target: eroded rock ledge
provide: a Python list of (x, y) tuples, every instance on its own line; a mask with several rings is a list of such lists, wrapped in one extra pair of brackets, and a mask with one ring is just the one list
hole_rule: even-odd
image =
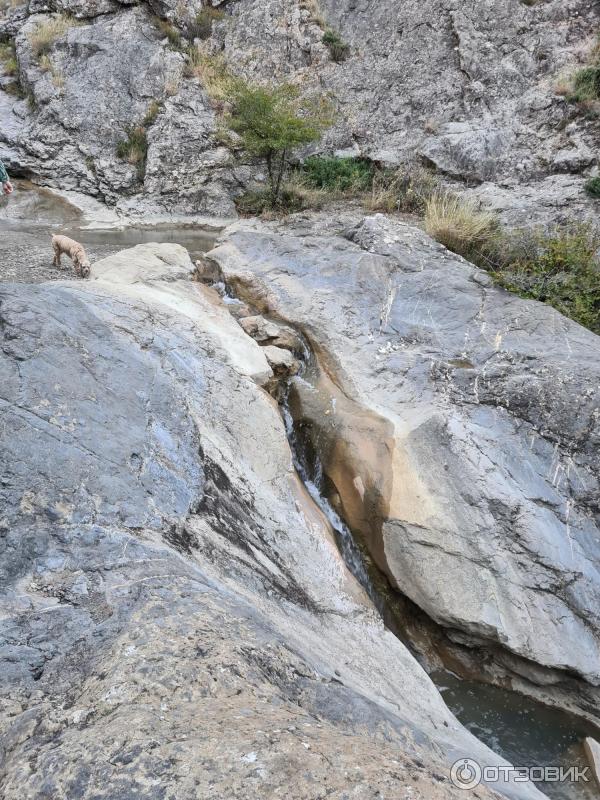
[[(143, 245), (94, 265), (92, 281), (0, 286), (0, 444), (4, 472), (0, 489), (1, 692), (0, 791), (7, 800), (26, 797), (113, 798), (285, 797), (312, 800), (319, 795), (396, 796), (406, 786), (416, 799), (463, 797), (448, 781), (448, 765), (458, 756), (476, 757), (482, 764), (502, 762), (455, 721), (425, 673), (396, 638), (387, 632), (338, 556), (328, 525), (297, 479), (278, 409), (261, 386), (273, 377), (261, 348), (241, 330), (215, 293), (189, 280), (194, 267), (178, 245)], [(535, 789), (524, 784), (500, 787), (511, 798), (541, 797)], [(482, 787), (476, 796), (492, 796)]]
[(219, 245), (209, 255), (238, 294), (268, 314), (293, 325), (307, 336), (321, 363), (312, 388), (302, 381), (292, 383), (296, 414), (313, 436), (331, 485), (331, 497), (355, 531), (362, 534), (374, 558), (394, 586), (447, 631), (450, 641), (475, 650), (490, 678), (597, 718), (599, 674), (600, 540), (598, 535), (600, 379), (598, 337), (539, 302), (525, 301), (492, 286), (488, 275), (434, 243), (418, 230), (376, 214), (343, 231), (334, 222), (301, 217), (291, 224), (242, 222), (226, 230)]

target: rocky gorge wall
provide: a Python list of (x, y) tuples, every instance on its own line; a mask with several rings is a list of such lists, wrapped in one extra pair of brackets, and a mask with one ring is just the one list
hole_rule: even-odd
[[(320, 796), (391, 797), (403, 790), (422, 800), (449, 800), (464, 793), (449, 782), (449, 764), (467, 754), (483, 764), (506, 764), (460, 725), (408, 650), (383, 626), (364, 592), (349, 574), (334, 544), (331, 528), (298, 479), (278, 408), (265, 389), (274, 377), (265, 352), (236, 322), (217, 293), (190, 280), (194, 267), (182, 246), (147, 244), (95, 263), (91, 280), (0, 285), (0, 442), (2, 461), (0, 540), (1, 645), (0, 788), (3, 798), (124, 798), (285, 797), (307, 800)], [(513, 799), (543, 797), (532, 785), (502, 782), (494, 787)], [(483, 785), (475, 791), (482, 800), (497, 795)]]
[[(207, 51), (223, 58), (229, 70), (253, 80), (290, 80), (306, 91), (329, 95), (337, 110), (337, 122), (319, 146), (324, 151), (360, 155), (391, 165), (414, 159), (425, 160), (449, 178), (468, 182), (476, 195), (514, 219), (556, 218), (567, 213), (593, 213), (583, 191), (584, 178), (596, 167), (597, 120), (580, 113), (557, 92), (557, 83), (586, 57), (598, 28), (598, 4), (589, 0), (550, 0), (539, 3), (435, 0), (409, 2), (268, 0), (230, 0), (214, 4), (225, 12), (204, 44)], [(168, 39), (159, 19), (168, 19), (176, 31), (186, 34), (202, 3), (159, 0), (148, 2), (57, 0), (44, 4), (32, 0), (27, 3), (5, 3), (0, 13), (0, 36), (14, 40), (23, 100), (6, 91), (15, 81), (5, 76), (0, 87), (0, 155), (15, 172), (57, 187), (89, 193), (127, 211), (234, 216), (233, 201), (257, 171), (236, 161), (215, 135), (219, 110), (196, 75), (190, 77), (184, 43)], [(159, 109), (147, 127), (147, 161), (143, 176), (115, 153), (128, 128), (141, 124), (154, 102)], [(45, 62), (32, 50), (31, 35), (54, 12), (68, 12), (76, 23), (58, 37)], [(350, 47), (345, 62), (335, 64), (322, 40), (324, 25), (333, 28)]]

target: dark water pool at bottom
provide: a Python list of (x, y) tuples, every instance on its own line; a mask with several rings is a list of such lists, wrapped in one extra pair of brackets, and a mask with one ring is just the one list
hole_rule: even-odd
[[(447, 705), (464, 726), (492, 749), (516, 766), (589, 766), (581, 743), (587, 735), (598, 739), (599, 733), (593, 725), (564, 712), (551, 708), (513, 692), (496, 687), (461, 679), (446, 671), (438, 671), (431, 675)], [(600, 798), (600, 792), (589, 770), (590, 783), (569, 781), (562, 783), (540, 782), (535, 785), (549, 797), (559, 800), (590, 800)]]

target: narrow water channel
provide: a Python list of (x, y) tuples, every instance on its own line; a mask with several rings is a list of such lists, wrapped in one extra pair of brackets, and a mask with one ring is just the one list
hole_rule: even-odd
[[(590, 723), (509, 690), (462, 678), (445, 669), (428, 672), (448, 707), (466, 728), (493, 750), (516, 766), (536, 766), (583, 767), (588, 766), (582, 743), (587, 735), (598, 739), (598, 730)], [(375, 582), (372, 577), (377, 568), (356, 541), (353, 534), (327, 498), (322, 466), (319, 457), (294, 419), (289, 399), (291, 384), (300, 381), (313, 388), (316, 373), (314, 356), (308, 352), (300, 375), (291, 379), (280, 403), (281, 410), (296, 469), (312, 498), (330, 522), (340, 551), (349, 569), (365, 590), (388, 628), (405, 644), (423, 665), (427, 660), (419, 657), (419, 645), (407, 631), (399, 630), (396, 617), (388, 613), (386, 597), (378, 590), (382, 576)], [(590, 770), (588, 783), (580, 781), (560, 783), (538, 782), (537, 787), (548, 796), (557, 800), (591, 800), (600, 796)]]
[[(510, 691), (459, 678), (446, 670), (430, 673), (448, 706), (463, 725), (494, 750), (516, 765), (557, 766), (586, 765), (581, 741), (586, 736), (599, 736), (594, 726)], [(285, 392), (280, 405), (296, 469), (312, 498), (331, 523), (340, 551), (349, 569), (366, 591), (388, 627), (419, 657), (418, 648), (409, 635), (389, 624), (385, 598), (372, 581), (373, 564), (367, 561), (352, 533), (326, 497), (323, 473), (318, 454), (308, 447), (294, 418)], [(187, 248), (193, 258), (210, 249), (217, 234), (201, 229), (163, 225), (151, 229), (99, 230), (82, 230), (79, 237), (90, 251), (100, 256), (146, 242), (175, 242)], [(71, 226), (74, 233), (79, 228), (76, 219), (61, 219), (61, 209), (50, 208), (47, 220), (3, 219), (0, 212), (0, 262), (19, 264), (25, 246), (31, 261), (32, 245), (50, 258), (48, 235), (50, 231)], [(599, 796), (592, 779), (592, 783), (538, 784), (541, 791), (558, 800), (590, 800)], [(304, 360), (304, 372), (293, 381), (311, 381), (311, 355), (307, 348)], [(0, 271), (0, 280), (12, 279), (4, 274)], [(28, 280), (26, 275), (16, 279)]]

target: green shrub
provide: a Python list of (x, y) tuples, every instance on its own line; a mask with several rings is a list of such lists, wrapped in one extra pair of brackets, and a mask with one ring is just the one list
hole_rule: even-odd
[(223, 19), (227, 16), (223, 10), (209, 6), (204, 6), (197, 15), (193, 23), (191, 23), (188, 29), (188, 35), (191, 40), (197, 39), (206, 40), (212, 35), (212, 31), (213, 23)]
[(600, 334), (600, 266), (597, 255), (600, 248), (600, 232), (588, 224), (571, 224), (548, 231), (538, 230), (506, 235), (498, 242), (495, 269), (490, 269), (495, 280), (501, 286), (524, 297), (544, 302), (593, 331)]
[(314, 156), (307, 158), (301, 169), (302, 182), (307, 186), (321, 189), (334, 196), (354, 197), (360, 199), (369, 210), (389, 213), (398, 212), (423, 213), (427, 202), (439, 187), (438, 179), (430, 170), (417, 164), (406, 165), (397, 169), (380, 168), (366, 158), (343, 158)]
[(126, 137), (118, 142), (116, 151), (118, 157), (135, 166), (137, 170), (138, 180), (143, 181), (145, 173), (145, 168), (148, 146), (146, 129), (142, 124), (135, 126), (130, 126), (126, 128)]
[(600, 99), (600, 65), (591, 65), (578, 70), (573, 77), (573, 88), (568, 99), (574, 102), (584, 102)]
[(600, 198), (600, 177), (592, 177), (586, 181), (585, 186), (585, 191), (591, 196), (595, 198)]
[(306, 159), (302, 167), (303, 178), (307, 185), (319, 189), (324, 189), (330, 192), (335, 192), (355, 194), (369, 190), (373, 183), (374, 165), (366, 159), (312, 156)]
[(226, 127), (239, 137), (239, 146), (250, 156), (263, 160), (266, 168), (273, 207), (278, 205), (282, 182), (288, 168), (287, 160), (290, 153), (299, 147), (314, 142), (319, 138), (324, 127), (332, 122), (327, 115), (328, 109), (323, 105), (317, 105), (299, 97), (298, 90), (288, 84), (275, 87), (252, 86), (239, 79), (232, 82), (228, 97), (231, 109), (225, 120)]
[(350, 49), (349, 45), (342, 40), (339, 34), (331, 29), (327, 29), (322, 38), (322, 42), (327, 46), (332, 60), (337, 63), (343, 62), (348, 56)]
[(0, 43), (0, 65), (1, 63), (3, 73), (8, 76), (14, 77), (18, 72), (18, 66), (14, 42), (4, 42)]
[(147, 137), (147, 128), (151, 126), (155, 121), (162, 107), (158, 101), (153, 100), (150, 104), (144, 116), (141, 124), (129, 126), (125, 129), (126, 137), (118, 142), (116, 150), (117, 156), (121, 159), (137, 167), (138, 180), (143, 181), (145, 174), (146, 162), (148, 146)]

